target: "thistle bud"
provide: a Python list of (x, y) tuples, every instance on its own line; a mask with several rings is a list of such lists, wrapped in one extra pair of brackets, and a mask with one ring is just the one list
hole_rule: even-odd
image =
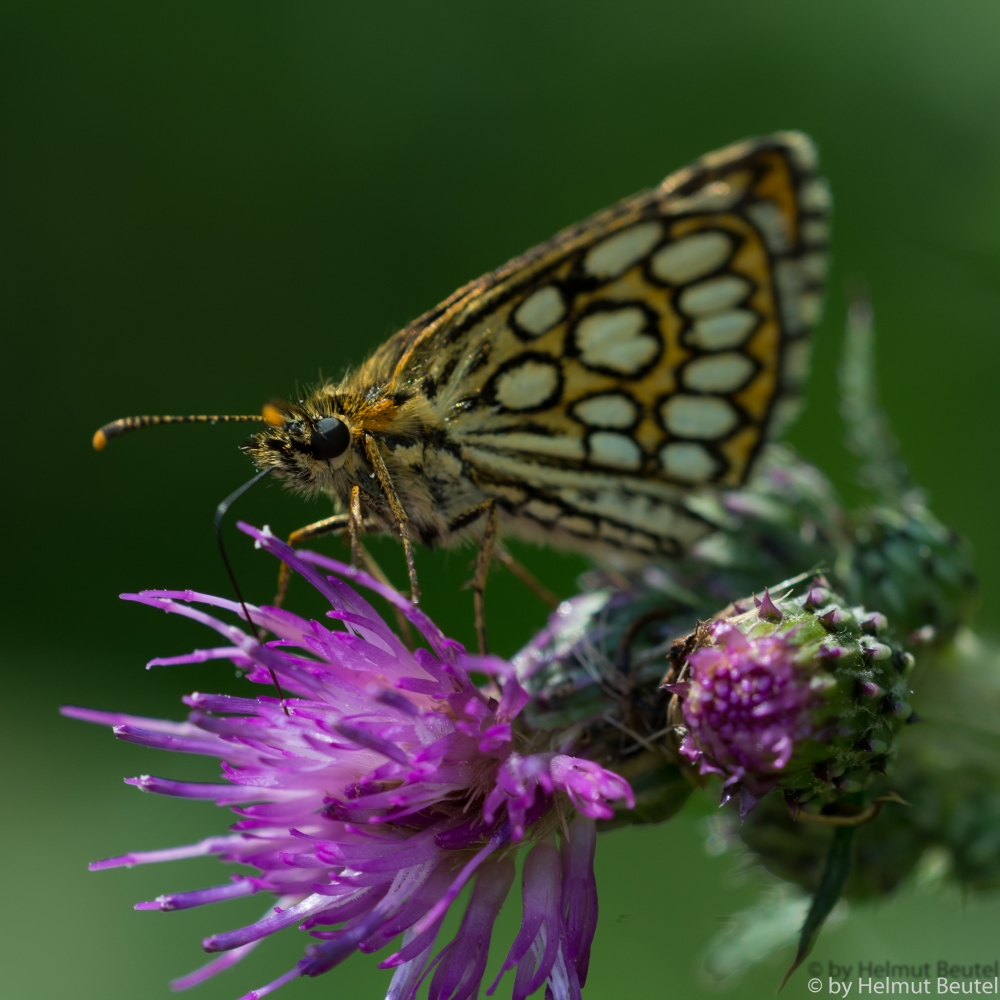
[(723, 780), (723, 803), (739, 791), (741, 814), (745, 816), (766, 792), (779, 787), (796, 807), (817, 810), (841, 796), (863, 790), (875, 773), (884, 771), (896, 732), (905, 719), (909, 689), (889, 636), (884, 616), (845, 606), (841, 598), (828, 593), (829, 603), (815, 608), (815, 596), (822, 587), (815, 581), (799, 597), (774, 599), (767, 592), (754, 609), (709, 625), (678, 677), (665, 686), (679, 702), (671, 717), (684, 719), (678, 730), (680, 756), (696, 766), (700, 775), (716, 774)]
[(976, 579), (968, 546), (963, 539), (936, 519), (917, 494), (905, 496), (898, 508), (882, 506), (869, 509), (855, 532), (853, 555), (843, 573), (849, 594), (855, 600), (876, 605), (890, 615), (899, 636), (911, 636), (914, 644), (946, 641), (969, 616), (976, 599)]
[[(959, 885), (964, 893), (993, 892), (1000, 886), (1000, 777), (995, 748), (998, 730), (996, 707), (1000, 700), (1000, 647), (963, 629), (927, 670), (922, 670), (915, 699), (922, 725), (907, 726), (898, 738), (899, 758), (888, 777), (879, 779), (865, 797), (870, 801), (881, 793), (894, 792), (908, 805), (887, 806), (874, 820), (857, 827), (852, 871), (843, 893), (850, 900), (883, 899), (909, 878), (946, 881)], [(829, 827), (796, 820), (779, 796), (766, 799), (733, 833), (735, 843), (743, 842), (770, 872), (813, 893), (818, 889), (830, 841)], [(907, 702), (904, 721), (917, 719)]]

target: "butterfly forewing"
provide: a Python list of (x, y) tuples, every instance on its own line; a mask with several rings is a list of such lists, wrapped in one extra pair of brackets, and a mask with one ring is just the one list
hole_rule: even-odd
[(815, 176), (815, 155), (807, 138), (791, 133), (742, 143), (705, 157), (652, 190), (621, 202), (471, 284), (395, 337), (380, 364), (393, 360), (395, 388), (422, 393), (438, 415), (448, 445), (481, 491), (497, 499), (515, 531), (559, 542), (555, 535), (638, 552), (676, 554), (712, 529), (695, 498), (711, 487), (742, 484), (762, 444), (774, 435), (793, 413), (808, 363), (808, 335), (821, 310), (829, 198), (824, 182)]

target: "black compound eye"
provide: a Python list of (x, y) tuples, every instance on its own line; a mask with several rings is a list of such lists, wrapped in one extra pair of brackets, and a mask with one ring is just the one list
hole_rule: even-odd
[(348, 426), (342, 421), (335, 417), (327, 417), (318, 421), (312, 429), (310, 444), (314, 456), (321, 460), (330, 460), (338, 458), (346, 452), (351, 442), (351, 435)]

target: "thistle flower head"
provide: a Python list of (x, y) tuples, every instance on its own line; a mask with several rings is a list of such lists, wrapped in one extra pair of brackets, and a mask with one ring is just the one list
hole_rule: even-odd
[[(129, 854), (93, 864), (93, 870), (206, 855), (255, 867), (259, 873), (200, 891), (165, 895), (136, 908), (174, 910), (266, 891), (277, 894), (279, 903), (255, 924), (211, 936), (202, 945), (220, 958), (172, 985), (190, 987), (236, 963), (264, 937), (294, 925), (318, 939), (294, 969), (247, 997), (263, 997), (296, 977), (323, 974), (356, 951), (378, 951), (402, 934), (402, 944), (381, 966), (396, 969), (388, 995), (394, 1000), (410, 999), (428, 975), (431, 1000), (456, 1000), (476, 995), (483, 977), (493, 924), (514, 879), (513, 849), (536, 840), (525, 864), (523, 925), (503, 967), (515, 970), (514, 1000), (546, 984), (553, 998), (579, 997), (596, 922), (596, 888), (593, 875), (595, 820), (613, 816), (611, 802), (634, 800), (627, 782), (590, 761), (531, 744), (513, 728), (528, 697), (505, 660), (469, 655), (410, 602), (366, 574), (317, 554), (292, 550), (268, 532), (240, 525), (259, 545), (291, 566), (329, 601), (336, 630), (277, 608), (249, 607), (252, 621), (275, 636), (265, 643), (204, 610), (206, 606), (241, 615), (237, 603), (188, 591), (147, 591), (124, 598), (196, 620), (222, 636), (222, 646), (151, 662), (153, 666), (227, 658), (264, 686), (276, 675), (289, 698), (193, 694), (184, 700), (192, 709), (186, 722), (169, 722), (67, 708), (71, 717), (112, 725), (118, 738), (144, 746), (220, 757), (225, 784), (196, 784), (149, 776), (125, 779), (142, 790), (230, 805), (240, 818), (228, 833), (189, 846)], [(345, 579), (368, 588), (401, 609), (428, 645), (411, 652)], [(451, 905), (470, 881), (473, 890), (457, 936), (433, 956), (436, 936)], [(492, 678), (484, 688), (472, 683), (472, 670)]]
[(820, 808), (841, 794), (859, 791), (886, 765), (897, 730), (909, 713), (907, 676), (913, 658), (892, 644), (885, 616), (846, 606), (823, 579), (816, 579), (799, 597), (774, 600), (768, 592), (747, 610), (743, 601), (734, 617), (717, 621), (703, 630), (678, 680), (665, 685), (680, 702), (672, 717), (682, 719), (679, 753), (704, 774), (717, 774), (723, 778), (723, 802), (739, 791), (741, 812), (745, 816), (768, 791), (779, 786), (801, 806)]
[(697, 649), (689, 658), (690, 678), (683, 714), (690, 728), (679, 750), (691, 761), (705, 760), (704, 770), (723, 774), (731, 781), (739, 781), (749, 773), (762, 776), (782, 771), (789, 764), (795, 743), (811, 734), (814, 727), (810, 713), (820, 700), (795, 662), (796, 649), (785, 635), (773, 634), (754, 639), (747, 638), (735, 625), (722, 621), (712, 627), (713, 645)]

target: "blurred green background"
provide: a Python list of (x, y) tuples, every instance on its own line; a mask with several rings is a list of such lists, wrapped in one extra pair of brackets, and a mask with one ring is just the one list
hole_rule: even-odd
[[(209, 777), (213, 766), (117, 744), (107, 732), (56, 716), (60, 702), (179, 717), (184, 691), (234, 689), (231, 672), (220, 664), (145, 673), (147, 658), (186, 651), (206, 639), (193, 625), (117, 601), (117, 592), (151, 585), (229, 591), (210, 533), (214, 504), (249, 476), (238, 427), (153, 429), (91, 452), (90, 433), (104, 421), (131, 413), (257, 412), (263, 400), (358, 361), (385, 336), (469, 279), (712, 148), (774, 128), (804, 128), (817, 139), (836, 198), (835, 269), (806, 411), (791, 440), (855, 499), (836, 414), (835, 370), (848, 280), (867, 280), (876, 307), (881, 387), (906, 459), (940, 516), (973, 539), (984, 583), (980, 627), (993, 631), (1000, 609), (1000, 534), (996, 526), (1000, 400), (1000, 7), (994, 2), (891, 0), (429, 3), (9, 3), (0, 8), (0, 275), (7, 412), (4, 453), (3, 824), (0, 995), (18, 999), (167, 997), (166, 980), (201, 964), (200, 936), (254, 918), (259, 901), (175, 914), (132, 913), (133, 901), (213, 883), (214, 861), (88, 875), (87, 860), (184, 842), (224, 829), (227, 815), (208, 805), (144, 797), (120, 784), (122, 774)], [(701, 950), (726, 914), (754, 899), (754, 876), (733, 879), (733, 860), (704, 853), (697, 804), (669, 826), (610, 834), (598, 847), (602, 911), (587, 998), (709, 996), (699, 972)], [(998, 904), (915, 894), (857, 915), (821, 939), (817, 960), (982, 961), (996, 959)], [(469, 553), (419, 555), (427, 608), (449, 633), (471, 641), (471, 596), (462, 591)], [(545, 609), (498, 571), (487, 603), (497, 651), (512, 653), (545, 618)], [(233, 999), (292, 965), (305, 941), (289, 932), (195, 995)], [(282, 997), (379, 997), (388, 977), (357, 957), (320, 981), (295, 981)], [(239, 516), (285, 532), (328, 511), (287, 498), (269, 483), (241, 501)], [(270, 598), (274, 568), (231, 533), (234, 562), (251, 600)], [(524, 549), (523, 558), (555, 589), (569, 594), (580, 561)], [(772, 996), (786, 954), (733, 987), (739, 998)], [(401, 583), (402, 560), (390, 543), (376, 552)], [(506, 949), (517, 911), (504, 916), (496, 940)], [(785, 995), (808, 995), (801, 972)]]

